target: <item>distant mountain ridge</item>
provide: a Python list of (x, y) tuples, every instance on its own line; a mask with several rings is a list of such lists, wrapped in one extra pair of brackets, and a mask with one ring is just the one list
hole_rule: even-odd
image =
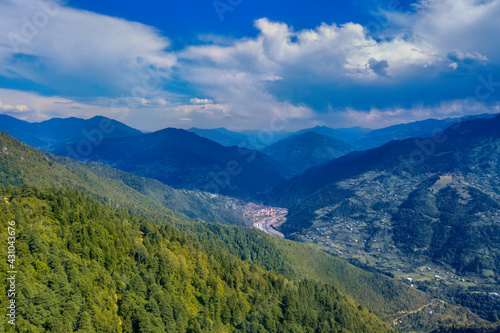
[(191, 128), (187, 130), (202, 137), (209, 139), (222, 145), (227, 147), (230, 146), (236, 146), (255, 149), (257, 147), (253, 143), (253, 137), (241, 133), (228, 130), (226, 128), (204, 129), (195, 128)]
[(352, 147), (345, 143), (324, 135), (311, 131), (290, 136), (275, 143), (263, 149), (262, 152), (268, 155), (280, 163), (289, 167), (296, 174), (300, 173), (311, 167), (317, 166), (354, 151)]
[(305, 133), (309, 132), (313, 132), (327, 136), (344, 142), (350, 145), (363, 136), (371, 132), (373, 130), (366, 128), (359, 127), (345, 128), (332, 128), (325, 126), (317, 126), (315, 127), (301, 130), (291, 134), (296, 135)]
[(133, 137), (110, 139), (105, 139), (84, 156), (67, 154), (78, 150), (78, 144), (70, 144), (59, 148), (53, 153), (64, 156), (73, 157), (81, 160), (99, 162), (142, 176), (156, 179), (175, 188), (198, 189), (209, 192), (224, 194), (244, 198), (256, 198), (271, 190), (273, 186), (284, 180), (284, 168), (272, 159), (257, 151), (239, 147), (226, 147), (190, 132), (179, 129), (168, 128), (156, 132)]
[(89, 119), (71, 118), (55, 118), (38, 123), (32, 123), (20, 120), (10, 116), (0, 114), (0, 130), (13, 136), (23, 142), (37, 148), (47, 150), (51, 150), (60, 145), (72, 142), (90, 141), (92, 142), (99, 141), (105, 138), (113, 138), (134, 136), (142, 134), (142, 132), (115, 120), (100, 116), (97, 116)]
[(334, 129), (326, 126), (316, 126), (316, 127), (304, 129), (296, 132), (272, 132), (271, 136), (267, 130), (247, 130), (239, 132), (231, 131), (225, 128), (206, 129), (192, 128), (187, 130), (225, 146), (230, 146), (234, 145), (244, 147), (260, 150), (277, 142), (292, 136), (304, 134), (308, 132), (312, 132), (330, 137), (334, 139), (348, 143), (354, 142), (361, 137), (372, 130), (359, 127)]
[[(400, 171), (404, 170), (414, 173), (419, 173), (431, 170), (430, 162), (436, 160), (444, 167), (441, 163), (446, 163), (446, 168), (452, 169), (455, 161), (459, 166), (464, 164), (457, 161), (458, 155), (451, 159), (442, 158), (437, 152), (449, 150), (455, 152), (459, 149), (470, 148), (473, 143), (477, 145), (477, 141), (464, 141), (464, 137), (480, 136), (485, 137), (489, 135), (498, 136), (500, 132), (496, 126), (500, 120), (500, 114), (492, 119), (479, 119), (460, 122), (458, 126), (452, 126), (441, 133), (438, 137), (447, 139), (440, 143), (433, 142), (429, 149), (433, 148), (431, 153), (422, 151), (423, 143), (432, 142), (425, 139), (413, 138), (400, 141), (392, 141), (380, 147), (365, 151), (357, 151), (335, 160), (323, 166), (310, 169), (276, 188), (271, 202), (285, 206), (290, 206), (300, 198), (309, 195), (329, 183), (342, 180), (362, 173), (374, 170), (382, 170), (386, 168), (396, 168)], [(422, 164), (418, 161), (423, 154)], [(293, 195), (294, 192), (299, 192), (300, 196)], [(477, 128), (473, 127), (468, 129), (475, 124), (479, 124)], [(290, 198), (286, 193), (293, 194)], [(280, 193), (284, 194), (279, 200)], [(463, 133), (467, 127), (467, 133)]]
[(442, 288), (441, 280), (451, 281), (461, 288), (466, 281), (471, 290), (462, 290), (455, 299), (468, 304), (484, 318), (497, 318), (500, 301), (476, 292), (493, 292), (498, 284), (500, 272), (500, 116), (490, 119), (475, 119), (456, 123), (432, 138), (415, 138), (389, 142), (380, 147), (365, 151), (352, 153), (321, 166), (309, 170), (276, 187), (267, 204), (288, 207), (287, 221), (279, 228), (287, 237), (314, 244), (345, 259), (385, 271), (427, 288)]
[(366, 150), (378, 147), (392, 140), (401, 140), (418, 137), (431, 137), (458, 122), (476, 119), (487, 119), (494, 118), (498, 114), (482, 114), (478, 115), (466, 116), (458, 118), (430, 119), (391, 126), (366, 133), (355, 141), (351, 143), (357, 150)]

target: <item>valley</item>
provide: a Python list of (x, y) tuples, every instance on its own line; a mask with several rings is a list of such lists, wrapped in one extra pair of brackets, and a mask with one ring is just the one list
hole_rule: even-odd
[[(355, 188), (355, 196), (341, 203), (334, 206), (325, 207), (317, 211), (313, 225), (297, 235), (303, 242), (312, 243), (333, 254), (342, 258), (375, 268), (400, 278), (411, 278), (415, 281), (433, 279), (456, 281), (462, 282), (463, 276), (455, 274), (454, 270), (444, 265), (438, 265), (422, 256), (408, 254), (400, 250), (394, 239), (394, 229), (392, 215), (419, 185), (425, 179), (432, 178), (433, 175), (426, 175), (419, 178), (407, 178), (369, 172), (361, 177), (340, 182), (337, 185), (343, 188)], [(485, 190), (489, 174), (481, 175), (474, 174), (464, 177), (460, 174), (442, 176), (429, 190), (434, 191), (443, 184), (441, 180), (447, 180), (447, 186), (463, 189), (466, 185)], [(482, 226), (500, 225), (500, 214), (497, 210), (492, 212), (478, 213), (477, 218), (473, 225), (477, 227)], [(490, 273), (486, 270), (479, 273), (476, 279), (466, 278), (472, 283), (478, 279), (484, 282), (496, 282), (489, 279)], [(487, 192), (492, 195), (500, 201), (499, 193)], [(467, 199), (467, 193), (463, 193), (461, 197)], [(435, 275), (430, 276), (425, 271), (430, 271)], [(426, 267), (433, 266), (432, 270)], [(435, 276), (442, 274), (439, 278)]]
[[(25, 197), (37, 201), (55, 195), (62, 199), (66, 194), (51, 192), (76, 189), (85, 193), (112, 214), (112, 210), (154, 222), (149, 224), (141, 220), (134, 260), (140, 265), (144, 263), (147, 230), (155, 225), (170, 226), (183, 245), (188, 239), (211, 253), (226, 253), (245, 263), (282, 274), (285, 279), (327, 284), (346, 294), (362, 315), (365, 307), (387, 324), (402, 332), (427, 332), (446, 325), (484, 325), (499, 321), (500, 307), (498, 280), (500, 265), (500, 173), (497, 119), (465, 122), (460, 132), (447, 131), (448, 140), (438, 146), (421, 164), (405, 165), (398, 156), (410, 156), (415, 150), (415, 139), (396, 141), (366, 152), (354, 152), (335, 159), (326, 154), (336, 143), (317, 134), (306, 134), (278, 142), (273, 149), (273, 154), (286, 151), (281, 162), (255, 151), (223, 146), (182, 130), (169, 129), (154, 133), (122, 138), (110, 137), (97, 144), (92, 158), (76, 160), (33, 149), (5, 134), (0, 135), (0, 194), (6, 198), (4, 206), (19, 209), (15, 201)], [(243, 171), (231, 176), (224, 192), (205, 190), (215, 171), (222, 181), (221, 170), (237, 158)], [(313, 167), (292, 177), (310, 156)], [(196, 265), (194, 280), (203, 281), (205, 268)], [(209, 318), (192, 309), (191, 321), (205, 320)], [(200, 309), (211, 301), (190, 302)], [(186, 145), (189, 153), (178, 154), (181, 145)], [(242, 152), (255, 156), (256, 160), (248, 161)], [(291, 167), (287, 170), (279, 169), (284, 164)], [(74, 121), (81, 128), (88, 124)], [(265, 182), (273, 178), (274, 187)], [(316, 150), (308, 149), (308, 145), (318, 146)], [(187, 177), (180, 177), (187, 168)], [(117, 163), (123, 170), (114, 169)], [(56, 220), (66, 218), (53, 215)], [(73, 199), (80, 194), (69, 194)]]
[(260, 205), (252, 204), (247, 204), (247, 210), (246, 215), (251, 216), (254, 221), (253, 226), (258, 229), (263, 231), (269, 234), (283, 238), (285, 237), (283, 234), (275, 229), (284, 223), (286, 223), (287, 210), (282, 208), (268, 207)]
[(500, 0), (293, 1), (227, 0), (199, 1), (118, 1), (0, 0), (0, 243), (5, 252), (0, 257), (0, 333), (500, 333), (500, 24)]

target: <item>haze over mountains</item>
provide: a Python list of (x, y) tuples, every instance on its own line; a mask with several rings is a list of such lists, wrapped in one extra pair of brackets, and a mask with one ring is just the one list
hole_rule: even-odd
[(352, 147), (345, 143), (328, 136), (311, 131), (290, 136), (266, 147), (261, 151), (282, 164), (288, 166), (293, 169), (294, 174), (298, 174), (310, 168), (324, 163), (345, 155), (353, 151)]
[(95, 141), (104, 138), (132, 137), (143, 133), (115, 120), (99, 116), (87, 120), (76, 118), (55, 118), (38, 123), (32, 123), (20, 120), (10, 116), (0, 114), (0, 130), (10, 134), (29, 145), (42, 149), (52, 149), (62, 144), (66, 144), (70, 142), (91, 141)]
[[(231, 195), (244, 198), (255, 198), (271, 190), (272, 187), (285, 179), (283, 167), (262, 153), (244, 148), (236, 147), (224, 147), (219, 144), (186, 131), (178, 129), (166, 129), (157, 132), (134, 137), (111, 139), (105, 139), (85, 156), (73, 156), (79, 159), (104, 163), (119, 169), (142, 176), (156, 179), (175, 188), (198, 189), (210, 192)], [(78, 151), (78, 143), (56, 149), (54, 153), (64, 156), (69, 151)]]

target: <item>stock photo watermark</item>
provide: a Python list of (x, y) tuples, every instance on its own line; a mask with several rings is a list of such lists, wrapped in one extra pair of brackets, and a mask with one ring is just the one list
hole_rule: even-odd
[(223, 22), (225, 19), (225, 15), (234, 11), (236, 7), (240, 6), (243, 2), (243, 0), (214, 0), (212, 4), (214, 9), (218, 16), (220, 21)]
[(14, 52), (19, 53), (21, 45), (26, 45), (28, 44), (39, 35), (40, 31), (47, 26), (54, 17), (60, 12), (61, 6), (69, 2), (70, 1), (42, 0), (37, 2), (38, 10), (33, 15), (26, 17), (25, 15), (21, 19), (21, 24), (19, 30), (9, 32), (7, 36)]
[(7, 270), (7, 295), (8, 299), (7, 314), (9, 324), (15, 326), (16, 316), (16, 278), (17, 274), (16, 265), (16, 241), (17, 237), (16, 228), (16, 221), (9, 221), (7, 224), (7, 265), (8, 263)]
[[(283, 110), (273, 109), (274, 116), (270, 120), (268, 128), (261, 129), (256, 137), (245, 142), (242, 142), (238, 148), (238, 154), (241, 156), (246, 156), (245, 163), (252, 163), (258, 156), (257, 150), (241, 147), (242, 146), (249, 144), (257, 149), (261, 149), (273, 142), (277, 133), (285, 130), (286, 126), (288, 126), (291, 115), (287, 113), (286, 108), (281, 109)], [(221, 190), (230, 187), (232, 178), (239, 176), (244, 170), (240, 162), (231, 159), (226, 165), (225, 170), (218, 172), (213, 172), (209, 173), (210, 183), (204, 187), (204, 191), (219, 194)]]

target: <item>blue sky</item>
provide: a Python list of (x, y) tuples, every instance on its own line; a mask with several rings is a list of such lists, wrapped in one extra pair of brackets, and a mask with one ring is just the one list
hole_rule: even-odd
[[(365, 22), (373, 19), (371, 12), (380, 5), (374, 0), (364, 1), (334, 1), (330, 0), (302, 1), (298, 0), (282, 1), (249, 0), (217, 1), (209, 0), (161, 1), (155, 0), (139, 1), (74, 1), (67, 4), (77, 8), (87, 10), (140, 22), (156, 27), (173, 40), (176, 47), (184, 47), (185, 43), (194, 44), (199, 43), (198, 35), (203, 34), (214, 34), (239, 38), (251, 36), (255, 36), (256, 32), (253, 22), (259, 18), (266, 17), (271, 20), (285, 22), (297, 29), (314, 28), (321, 22), (342, 24), (349, 22)], [(409, 8), (406, 2), (397, 7), (404, 8)]]
[(226, 127), (235, 130), (277, 128), (290, 131), (317, 125), (336, 127), (361, 126), (375, 128), (432, 117), (441, 118), (488, 112), (500, 112), (500, 59), (499, 34), (500, 0), (338, 1), (264, 1), (260, 0), (110, 1), (2, 0), (0, 4), (0, 112), (30, 121), (39, 121), (54, 117), (91, 117), (98, 114), (116, 119), (143, 130), (155, 130), (167, 127)]

